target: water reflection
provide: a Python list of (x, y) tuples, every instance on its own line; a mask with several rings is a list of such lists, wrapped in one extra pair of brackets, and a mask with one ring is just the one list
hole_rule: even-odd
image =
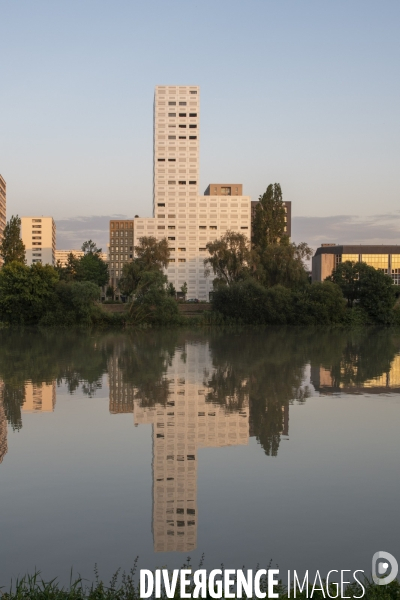
[(152, 526), (154, 551), (191, 551), (196, 548), (198, 520), (197, 492), (198, 456), (200, 448), (247, 445), (251, 437), (255, 437), (267, 456), (277, 456), (282, 439), (289, 437), (289, 408), (294, 403), (304, 403), (314, 390), (321, 393), (387, 393), (400, 391), (400, 337), (389, 331), (366, 331), (355, 333), (278, 329), (254, 333), (232, 333), (220, 332), (200, 333), (172, 331), (90, 335), (86, 334), (46, 332), (17, 333), (9, 331), (0, 332), (0, 464), (7, 453), (7, 421), (13, 430), (22, 429), (24, 412), (50, 412), (55, 410), (57, 386), (65, 385), (71, 395), (78, 391), (82, 397), (94, 397), (101, 388), (104, 374), (108, 374), (110, 414), (133, 413), (135, 426), (152, 425), (152, 449), (153, 503)]

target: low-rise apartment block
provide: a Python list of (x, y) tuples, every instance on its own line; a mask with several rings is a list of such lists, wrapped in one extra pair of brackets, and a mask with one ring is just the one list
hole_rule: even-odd
[[(55, 264), (61, 263), (62, 268), (66, 266), (68, 261), (68, 257), (71, 253), (75, 258), (81, 258), (85, 253), (81, 250), (72, 249), (70, 250), (55, 250)], [(108, 254), (103, 252), (99, 253), (99, 255), (104, 262), (108, 262)]]
[(21, 217), (21, 237), (25, 247), (26, 264), (29, 266), (36, 263), (40, 263), (55, 266), (56, 238), (56, 227), (53, 217)]

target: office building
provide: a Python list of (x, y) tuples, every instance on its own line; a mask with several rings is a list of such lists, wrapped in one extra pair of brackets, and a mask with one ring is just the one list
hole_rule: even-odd
[(143, 406), (137, 395), (134, 401), (134, 415), (135, 425), (152, 424), (153, 456), (152, 466), (153, 476), (153, 512), (152, 525), (154, 548), (156, 552), (176, 551), (190, 552), (197, 547), (197, 529), (199, 518), (197, 499), (197, 481), (199, 449), (207, 447), (220, 447), (242, 445), (247, 445), (249, 437), (249, 398), (245, 398), (240, 410), (228, 410), (225, 406), (208, 401), (209, 389), (205, 380), (205, 373), (211, 378), (214, 368), (211, 354), (208, 344), (200, 345), (187, 343), (184, 349), (177, 351), (165, 375), (169, 388), (169, 395), (165, 405)]
[(400, 246), (394, 245), (348, 245), (322, 244), (316, 251), (312, 259), (312, 281), (324, 281), (333, 271), (339, 263), (347, 261), (364, 262), (373, 267), (391, 276), (395, 285), (400, 285)]
[[(55, 250), (55, 264), (58, 264), (59, 261), (61, 265), (63, 267), (67, 266), (66, 265), (68, 260), (68, 256), (72, 253), (75, 258), (81, 258), (85, 253), (81, 250), (72, 249), (70, 250)], [(99, 253), (99, 255), (104, 262), (108, 262), (108, 254), (103, 252)]]
[[(0, 174), (0, 245), (3, 239), (4, 229), (6, 225), (6, 183), (3, 177)], [(2, 264), (2, 259), (0, 256), (0, 267)]]
[(21, 237), (25, 247), (26, 264), (29, 266), (36, 263), (40, 263), (55, 266), (56, 236), (56, 226), (52, 217), (41, 217), (21, 217)]
[[(284, 200), (283, 205), (285, 209), (286, 216), (285, 217), (286, 224), (285, 225), (285, 233), (290, 239), (291, 235), (291, 201), (285, 201)], [(252, 224), (253, 224), (256, 212), (256, 208), (259, 202), (260, 201), (251, 201), (251, 220)]]
[(244, 233), (250, 240), (251, 226), (251, 214), (250, 197), (239, 194), (240, 184), (210, 184), (204, 196), (199, 196), (200, 90), (198, 86), (157, 86), (155, 91), (154, 108), (153, 201), (153, 218), (135, 218), (133, 247), (142, 236), (154, 236), (159, 240), (167, 237), (170, 249), (170, 262), (166, 272), (168, 279), (178, 291), (186, 281), (188, 288), (187, 297), (208, 300), (213, 284), (213, 276), (206, 278), (204, 274), (204, 260), (208, 255), (205, 244), (221, 237), (228, 229)]

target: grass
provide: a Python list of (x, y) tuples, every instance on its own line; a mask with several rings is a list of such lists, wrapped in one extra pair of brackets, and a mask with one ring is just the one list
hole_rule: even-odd
[[(0, 592), (0, 600), (139, 600), (140, 596), (137, 578), (137, 559), (129, 574), (117, 571), (108, 584), (101, 581), (95, 567), (95, 578), (93, 582), (89, 583), (80, 578), (71, 581), (68, 586), (61, 586), (56, 579), (49, 581), (43, 580), (39, 572), (31, 576), (26, 576), (12, 584), (8, 592), (3, 588)], [(351, 584), (346, 587), (343, 598), (363, 598), (367, 600), (400, 600), (400, 584), (398, 579), (386, 586), (380, 586), (365, 578), (363, 582), (366, 591), (362, 596), (362, 588), (355, 584)], [(311, 597), (318, 600), (327, 598), (326, 592), (317, 591), (310, 597), (311, 588), (307, 594), (305, 590), (300, 594), (297, 590), (296, 598), (303, 600)], [(293, 590), (288, 597), (287, 589), (281, 584), (277, 589), (280, 600), (293, 599)], [(329, 586), (330, 598), (342, 598), (342, 596), (336, 596), (337, 592), (334, 586)], [(261, 584), (261, 590), (267, 592), (267, 587), (265, 579)], [(190, 559), (181, 568), (191, 568)], [(174, 598), (180, 599), (179, 591)], [(203, 559), (198, 567), (202, 568)], [(166, 600), (164, 593), (161, 600)]]

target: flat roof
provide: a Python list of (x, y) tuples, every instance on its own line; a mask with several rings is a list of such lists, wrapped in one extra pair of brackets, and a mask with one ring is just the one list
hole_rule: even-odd
[(320, 247), (316, 250), (315, 255), (326, 254), (400, 254), (400, 245), (335, 245), (329, 246)]

